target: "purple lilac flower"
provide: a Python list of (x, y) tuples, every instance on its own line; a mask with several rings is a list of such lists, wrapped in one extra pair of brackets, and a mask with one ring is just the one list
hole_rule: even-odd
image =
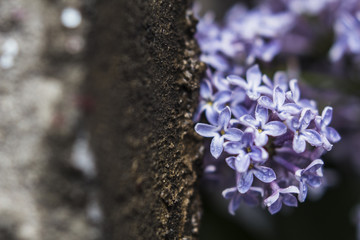
[(307, 185), (312, 186), (310, 187), (316, 188), (320, 186), (323, 175), (321, 167), (322, 167), (324, 163), (321, 159), (316, 159), (308, 166), (304, 169), (300, 169), (295, 172), (295, 175), (300, 184), (299, 185), (299, 191), (300, 189), (299, 196), (299, 201), (303, 203), (305, 199), (307, 194)]
[(278, 116), (281, 120), (285, 120), (290, 118), (291, 115), (297, 114), (301, 111), (301, 107), (296, 104), (292, 103), (285, 103), (286, 97), (285, 98), (285, 93), (281, 87), (280, 86), (276, 86), (273, 91), (273, 98), (271, 99), (267, 96), (261, 96), (258, 101), (258, 104), (267, 109), (271, 110), (278, 115)]
[(257, 146), (264, 146), (268, 141), (268, 136), (274, 136), (274, 137), (282, 135), (286, 133), (287, 129), (287, 128), (284, 123), (283, 123), (279, 121), (272, 121), (268, 122), (269, 117), (268, 112), (268, 110), (259, 105), (256, 106), (255, 114), (255, 118), (250, 115), (247, 114), (242, 116), (239, 121), (245, 126), (249, 127), (255, 130), (254, 132), (255, 134), (255, 142)]
[(332, 113), (333, 109), (330, 107), (325, 107), (323, 111), (321, 116), (317, 116), (315, 120), (315, 122), (317, 126), (320, 130), (323, 146), (327, 151), (330, 151), (332, 147), (331, 143), (335, 143), (339, 141), (340, 141), (341, 138), (338, 132), (333, 128), (328, 126), (330, 123), (332, 119)]
[(213, 86), (209, 80), (214, 78), (210, 70), (208, 68), (206, 80), (205, 78), (200, 86), (200, 102), (197, 111), (194, 115), (194, 121), (197, 122), (199, 121), (202, 113), (205, 112), (206, 117), (209, 122), (214, 125), (216, 125), (219, 114), (219, 109), (223, 109), (225, 107), (219, 108), (217, 106), (222, 106), (229, 101), (232, 94), (230, 90), (219, 91), (215, 93)]
[(212, 125), (201, 123), (197, 123), (195, 127), (195, 131), (200, 135), (204, 137), (212, 137), (212, 139), (210, 147), (210, 151), (212, 155), (216, 158), (220, 156), (223, 150), (223, 144), (225, 139), (232, 141), (239, 141), (244, 133), (240, 129), (234, 128), (229, 128), (229, 123), (231, 116), (231, 111), (229, 107), (226, 107), (220, 112), (217, 123), (216, 125)]
[(228, 165), (233, 169), (241, 173), (247, 171), (250, 165), (250, 159), (253, 162), (261, 162), (265, 161), (268, 157), (268, 153), (266, 152), (264, 148), (254, 145), (253, 134), (249, 132), (245, 132), (240, 141), (229, 141), (224, 144), (224, 149), (227, 153), (238, 156), (231, 156), (225, 159)]
[(237, 188), (240, 193), (245, 193), (249, 190), (252, 185), (253, 181), (253, 176), (255, 175), (257, 179), (264, 183), (269, 183), (275, 180), (276, 179), (276, 175), (273, 169), (264, 166), (258, 163), (255, 163), (250, 165), (246, 172), (237, 172), (236, 175), (236, 184)]
[(259, 65), (255, 65), (253, 66), (247, 70), (246, 75), (246, 81), (242, 78), (240, 77), (235, 75), (231, 75), (227, 77), (228, 81), (232, 84), (237, 86), (245, 90), (248, 96), (251, 100), (257, 100), (260, 96), (262, 94), (266, 94), (270, 92), (269, 88), (263, 85), (261, 87), (260, 83), (261, 84), (262, 75), (258, 66)]
[(264, 204), (268, 207), (268, 209), (271, 214), (275, 214), (281, 210), (282, 204), (284, 204), (291, 207), (296, 207), (298, 204), (297, 199), (291, 194), (299, 194), (299, 189), (295, 186), (291, 186), (284, 188), (280, 188), (278, 184), (274, 182), (273, 181), (270, 185), (270, 186), (273, 192), (269, 197), (264, 200)]
[(238, 192), (236, 187), (231, 187), (233, 188), (228, 188), (223, 191), (222, 194), (225, 199), (231, 199), (228, 208), (230, 214), (235, 215), (235, 210), (238, 209), (242, 201), (251, 206), (255, 206), (259, 204), (259, 197), (263, 197), (264, 193), (263, 189), (258, 187), (252, 187), (244, 194), (242, 194)]
[(292, 118), (288, 125), (290, 130), (293, 131), (294, 135), (293, 141), (292, 145), (295, 152), (300, 153), (304, 152), (306, 147), (306, 142), (307, 142), (313, 146), (318, 146), (322, 145), (322, 141), (321, 137), (319, 133), (313, 129), (308, 129), (308, 127), (313, 119), (312, 113), (310, 109), (304, 109), (301, 114), (300, 118)]

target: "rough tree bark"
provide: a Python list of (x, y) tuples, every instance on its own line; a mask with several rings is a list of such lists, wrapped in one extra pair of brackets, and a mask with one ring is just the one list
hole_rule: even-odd
[(192, 114), (197, 104), (199, 78), (205, 69), (198, 59), (199, 50), (193, 37), (196, 22), (188, 10), (190, 1), (169, 0), (165, 1), (121, 1), (105, 0), (97, 3), (94, 27), (90, 35), (89, 56), (89, 91), (95, 100), (95, 112), (90, 122), (93, 147), (96, 155), (105, 219), (105, 239), (196, 239), (200, 215), (199, 193), (196, 186), (200, 167), (199, 160), (199, 142), (193, 131)]

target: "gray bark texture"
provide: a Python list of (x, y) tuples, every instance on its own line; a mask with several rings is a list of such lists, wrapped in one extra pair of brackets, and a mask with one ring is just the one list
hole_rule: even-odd
[(204, 71), (204, 65), (198, 60), (199, 50), (193, 36), (195, 29), (195, 20), (188, 10), (190, 2), (177, 0), (153, 1), (104, 0), (97, 3), (93, 30), (90, 34), (88, 79), (90, 83), (88, 90), (90, 95), (94, 96), (95, 112), (90, 121), (92, 144), (97, 159), (99, 186), (105, 218), (104, 227), (105, 239), (197, 239), (201, 208), (197, 188), (198, 174), (200, 169), (199, 152), (200, 142), (193, 130), (192, 114), (197, 104), (199, 79)]

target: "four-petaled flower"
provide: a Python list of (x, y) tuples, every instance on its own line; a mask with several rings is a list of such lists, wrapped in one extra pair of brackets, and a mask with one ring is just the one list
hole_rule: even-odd
[(252, 187), (244, 194), (239, 193), (236, 187), (231, 187), (233, 188), (228, 188), (223, 191), (222, 194), (225, 199), (231, 199), (228, 208), (230, 214), (235, 215), (235, 211), (240, 205), (241, 201), (243, 201), (247, 204), (251, 206), (254, 206), (259, 204), (259, 198), (258, 200), (259, 194), (262, 198), (264, 194), (264, 193), (263, 189), (259, 187)]
[(250, 160), (257, 162), (261, 162), (265, 161), (268, 157), (268, 153), (263, 148), (255, 146), (253, 143), (253, 134), (249, 132), (245, 132), (241, 140), (236, 142), (234, 141), (230, 141), (224, 144), (224, 149), (227, 153), (232, 154), (238, 156), (231, 156), (226, 159), (227, 164), (233, 169), (241, 173), (247, 171), (250, 165)]
[(295, 172), (296, 177), (299, 182), (299, 189), (300, 191), (298, 197), (299, 201), (302, 202), (305, 200), (307, 193), (307, 185), (314, 188), (319, 187), (321, 183), (321, 180), (323, 176), (322, 170), (323, 162), (321, 159), (317, 159), (313, 161), (304, 169), (300, 169)]
[(234, 75), (227, 76), (227, 80), (232, 84), (240, 87), (244, 89), (251, 100), (256, 100), (260, 97), (261, 93), (265, 94), (269, 94), (271, 91), (268, 87), (264, 85), (260, 85), (261, 83), (262, 75), (258, 66), (259, 65), (254, 65), (254, 66), (248, 69), (246, 73), (246, 81), (242, 78), (238, 76)]
[(339, 134), (334, 128), (330, 127), (329, 126), (330, 123), (332, 119), (332, 111), (333, 111), (331, 107), (325, 107), (323, 110), (322, 115), (315, 118), (315, 122), (318, 128), (320, 129), (323, 146), (327, 151), (331, 150), (332, 146), (331, 142), (332, 143), (336, 143), (336, 142), (340, 141), (341, 138)]
[(242, 137), (243, 133), (240, 129), (236, 128), (229, 128), (229, 122), (231, 118), (231, 111), (229, 107), (225, 107), (219, 114), (218, 120), (216, 125), (212, 125), (201, 123), (197, 123), (195, 126), (195, 131), (200, 135), (204, 137), (211, 137), (213, 138), (211, 142), (210, 149), (211, 154), (216, 158), (220, 156), (223, 150), (223, 144), (225, 139), (232, 141), (239, 141)]
[[(224, 103), (229, 100), (232, 94), (231, 91), (220, 91), (214, 94), (214, 92), (213, 88), (211, 84), (208, 80), (205, 80), (201, 83), (200, 88), (200, 101), (197, 112), (194, 115), (194, 120), (195, 122), (199, 121), (202, 113), (205, 112), (206, 117), (208, 121), (212, 124), (217, 124), (218, 114), (219, 116), (216, 106)], [(210, 74), (209, 72), (208, 75)]]
[(295, 152), (300, 153), (304, 152), (306, 147), (306, 142), (307, 142), (313, 146), (318, 146), (322, 145), (322, 140), (320, 134), (313, 129), (307, 129), (310, 124), (312, 120), (312, 114), (311, 109), (304, 109), (301, 114), (300, 119), (296, 118), (294, 118), (290, 121), (289, 122), (289, 128), (294, 134), (293, 143), (292, 145)]
[(279, 86), (276, 86), (273, 91), (273, 99), (271, 99), (267, 96), (261, 96), (258, 100), (258, 104), (264, 107), (264, 108), (272, 110), (273, 112), (277, 114), (280, 119), (283, 120), (290, 119), (288, 118), (292, 115), (298, 114), (301, 110), (301, 107), (294, 103), (285, 103), (286, 98), (284, 90)]
[(265, 108), (259, 105), (257, 105), (255, 111), (255, 118), (248, 114), (244, 115), (240, 118), (239, 122), (246, 126), (251, 128), (255, 130), (254, 132), (255, 134), (255, 142), (257, 146), (264, 146), (268, 141), (268, 135), (271, 136), (279, 136), (285, 134), (287, 130), (287, 128), (285, 124), (279, 121), (272, 121), (268, 122), (269, 115), (268, 114), (268, 110)]
[(298, 203), (296, 197), (291, 193), (298, 194), (299, 194), (299, 189), (295, 186), (290, 186), (286, 188), (281, 188), (274, 182), (273, 182), (269, 185), (271, 185), (273, 192), (269, 197), (264, 200), (264, 204), (268, 207), (268, 209), (271, 214), (275, 214), (281, 210), (282, 204), (284, 204), (291, 207), (296, 207)]
[(237, 188), (240, 193), (245, 193), (249, 190), (252, 185), (253, 181), (253, 175), (255, 175), (260, 181), (265, 183), (269, 183), (275, 180), (276, 176), (275, 172), (271, 168), (263, 166), (258, 163), (253, 163), (255, 164), (250, 164), (246, 172), (240, 172), (242, 173), (237, 172), (236, 175)]

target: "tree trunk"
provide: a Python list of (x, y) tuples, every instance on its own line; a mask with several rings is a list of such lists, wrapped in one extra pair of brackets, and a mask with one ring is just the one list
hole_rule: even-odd
[(97, 160), (101, 196), (105, 219), (104, 228), (105, 239), (196, 239), (201, 212), (197, 184), (200, 167), (199, 156), (200, 141), (193, 132), (192, 114), (197, 104), (199, 79), (205, 68), (198, 60), (199, 50), (193, 37), (195, 29), (195, 20), (188, 10), (190, 2), (184, 1), (124, 1), (103, 0), (97, 3), (93, 30), (90, 34), (88, 88), (90, 95), (94, 97), (95, 111), (90, 122), (92, 144)]

